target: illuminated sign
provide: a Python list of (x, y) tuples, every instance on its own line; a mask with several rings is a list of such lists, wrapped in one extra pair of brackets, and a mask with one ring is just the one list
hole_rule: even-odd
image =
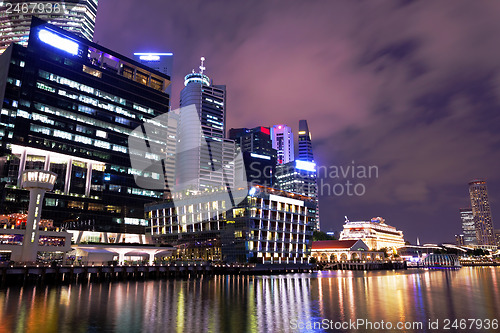
[(295, 164), (296, 169), (304, 170), (306, 171), (315, 172), (316, 170), (316, 163), (307, 161), (296, 160), (296, 166)]
[(155, 61), (160, 60), (160, 56), (156, 55), (143, 55), (139, 57), (141, 61), (142, 60), (151, 61)]
[(264, 155), (257, 154), (255, 153), (251, 153), (251, 157), (253, 157), (263, 159), (270, 160), (271, 158), (271, 157)]
[(306, 133), (306, 131), (299, 131), (298, 134), (301, 135), (305, 135)]
[(270, 135), (270, 130), (268, 128), (264, 127), (260, 127), (261, 132), (265, 134)]
[(74, 55), (77, 55), (79, 50), (79, 44), (76, 42), (46, 29), (42, 29), (38, 32), (38, 36), (41, 41), (52, 46), (67, 52)]

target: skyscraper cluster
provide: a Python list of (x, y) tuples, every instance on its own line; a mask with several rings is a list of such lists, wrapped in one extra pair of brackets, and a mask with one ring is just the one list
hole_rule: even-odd
[[(309, 129), (305, 120), (299, 121), (298, 156), (294, 150), (294, 136), (290, 127), (283, 125), (231, 129), (226, 137), (226, 86), (215, 84), (205, 72), (204, 57), (198, 70), (186, 75), (180, 97), (180, 110), (170, 110), (170, 75), (172, 71), (172, 53), (139, 52), (130, 58), (92, 42), (97, 0), (56, 2), (47, 0), (44, 5), (60, 9), (59, 16), (48, 16), (42, 20), (31, 15), (3, 14), (0, 35), (4, 52), (0, 57), (0, 98), (3, 102), (0, 118), (0, 176), (2, 183), (0, 215), (26, 211), (29, 194), (20, 187), (20, 176), (26, 170), (46, 170), (58, 175), (53, 190), (44, 199), (44, 216), (63, 228), (111, 232), (148, 232), (156, 242), (173, 244), (185, 248), (185, 255), (235, 261), (274, 262), (305, 260), (309, 252), (313, 230), (319, 227), (315, 165)], [(166, 200), (159, 204), (151, 203), (156, 200)]]
[(311, 197), (316, 202), (315, 215), (315, 229), (319, 231), (319, 215), (316, 166), (314, 159), (312, 148), (311, 134), (306, 120), (300, 120), (298, 135), (298, 155), (295, 154), (294, 134), (291, 128), (283, 123), (269, 127), (257, 127), (252, 129), (242, 128), (229, 130), (230, 138), (234, 139), (243, 153), (248, 181), (255, 184), (269, 186), (289, 192)]
[(482, 180), (474, 180), (469, 183), (469, 195), (471, 203), (471, 208), (460, 209), (460, 213), (462, 228), (462, 235), (460, 235), (460, 239), (461, 245), (497, 245), (495, 230), (493, 224), (491, 210), (489, 201), (486, 181)]
[(311, 197), (316, 202), (315, 217), (315, 229), (320, 230), (317, 179), (317, 171), (312, 148), (311, 134), (306, 120), (299, 120), (298, 143), (298, 155), (294, 155), (294, 136), (291, 128), (285, 125), (276, 125), (272, 127), (272, 135), (273, 145), (278, 151), (278, 163), (276, 173), (276, 186), (283, 190)]

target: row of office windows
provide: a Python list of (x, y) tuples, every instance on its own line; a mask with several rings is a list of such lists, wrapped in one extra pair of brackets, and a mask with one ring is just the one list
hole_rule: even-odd
[[(136, 103), (130, 102), (125, 99), (105, 92), (69, 79), (40, 69), (39, 74), (40, 77), (80, 91), (124, 106), (130, 105), (133, 109), (149, 115), (155, 115), (155, 111), (151, 108), (148, 108)], [(84, 99), (86, 103), (101, 107), (103, 108), (135, 119), (136, 115), (129, 112), (121, 107), (110, 104), (104, 104), (97, 100), (85, 95), (80, 95), (78, 99)], [(75, 99), (77, 95), (71, 95), (65, 91), (63, 94), (68, 94), (68, 97)]]
[(110, 144), (109, 142), (91, 138), (84, 136), (80, 135), (76, 135), (71, 133), (34, 124), (30, 124), (30, 131), (37, 133), (41, 133), (45, 135), (52, 136), (60, 138), (77, 142), (88, 145), (92, 145), (96, 147), (101, 148), (108, 149), (117, 152), (124, 153), (128, 153), (128, 148), (120, 145)]
[[(32, 124), (30, 128), (31, 131), (47, 135), (51, 135), (65, 139), (83, 143), (84, 144), (93, 145), (100, 148), (109, 149), (117, 152), (128, 153), (128, 148), (124, 146), (116, 144), (111, 144), (108, 142), (79, 135), (60, 130)], [(42, 104), (36, 103), (35, 107), (42, 111), (85, 123), (99, 126), (103, 128), (110, 129), (122, 134), (132, 134), (136, 137), (141, 135), (122, 128), (106, 125), (106, 123), (101, 121), (95, 120), (89, 117), (76, 116), (70, 112), (46, 106)], [(66, 124), (58, 122), (44, 115), (34, 113), (30, 114), (26, 111), (22, 110), (17, 110), (17, 116), (38, 121), (50, 125), (59, 125), (66, 128)], [(94, 130), (78, 124), (74, 129), (78, 132), (106, 139), (108, 137), (107, 132), (100, 130)], [(147, 153), (143, 155), (149, 159), (160, 160), (162, 157), (156, 154)], [(148, 139), (159, 144), (165, 145), (167, 143), (156, 140)], [(142, 156), (143, 152), (133, 151), (133, 154)]]
[[(46, 105), (42, 103), (35, 102), (34, 106), (37, 110), (80, 122), (116, 132), (125, 135), (132, 135), (144, 139), (142, 135), (127, 128), (111, 124), (108, 122), (85, 116), (75, 114), (75, 113), (58, 108)], [(76, 108), (79, 112), (95, 116), (98, 112), (96, 110), (84, 105), (80, 105)], [(130, 120), (115, 115), (114, 120), (117, 123), (125, 125), (130, 125)], [(27, 111), (19, 110), (18, 115), (28, 119), (32, 118)], [(155, 140), (152, 138), (148, 138), (149, 141), (152, 141), (158, 144), (165, 145), (164, 141)], [(156, 127), (162, 125), (153, 122)], [(24, 105), (29, 107), (30, 103), (28, 102), (29, 105)], [(145, 121), (150, 122), (147, 118)]]

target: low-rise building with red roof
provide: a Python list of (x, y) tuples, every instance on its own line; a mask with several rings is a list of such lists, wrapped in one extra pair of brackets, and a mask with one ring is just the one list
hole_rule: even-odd
[(311, 255), (318, 262), (326, 262), (349, 261), (354, 260), (371, 261), (375, 261), (384, 259), (384, 253), (382, 252), (370, 251), (367, 245), (361, 240), (328, 240), (324, 241), (316, 241), (312, 242)]

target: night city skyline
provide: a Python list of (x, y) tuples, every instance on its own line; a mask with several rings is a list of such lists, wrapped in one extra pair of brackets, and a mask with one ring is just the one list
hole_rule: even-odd
[[(500, 165), (497, 150), (500, 138), (498, 132), (499, 82), (497, 58), (500, 52), (497, 40), (499, 4), (485, 2), (481, 7), (468, 2), (438, 3), (417, 3), (409, 1), (366, 3), (316, 2), (312, 3), (290, 2), (230, 4), (221, 1), (180, 3), (167, 0), (160, 5), (140, 6), (135, 1), (121, 1), (119, 7), (109, 1), (100, 1), (93, 41), (131, 57), (134, 52), (174, 52), (172, 108), (177, 108), (184, 75), (198, 67), (200, 55), (206, 58), (206, 73), (218, 84), (225, 84), (228, 92), (227, 129), (285, 124), (292, 127), (296, 136), (299, 119), (307, 119), (312, 135), (314, 154), (318, 164), (326, 167), (355, 165), (378, 167), (378, 178), (353, 180), (367, 186), (364, 196), (320, 196), (321, 230), (341, 230), (345, 214), (352, 220), (366, 220), (379, 215), (404, 232), (406, 240), (414, 243), (417, 236), (423, 243), (452, 242), (461, 227), (459, 209), (470, 206), (467, 183), (478, 178), (487, 180), (493, 221), (499, 212), (500, 180), (496, 171)], [(331, 186), (346, 179), (325, 179)]]
[(0, 249), (0, 332), (444, 332), (499, 332), (500, 322), (500, 61), (500, 1), (426, 1), (404, 0), (362, 1), (230, 1), (40, 0), (0, 0)]

